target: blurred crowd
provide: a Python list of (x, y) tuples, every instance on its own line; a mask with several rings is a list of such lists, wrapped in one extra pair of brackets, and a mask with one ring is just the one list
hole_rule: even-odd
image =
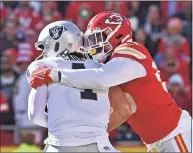
[[(0, 4), (0, 44), (1, 72), (1, 82), (0, 93), (1, 103), (0, 108), (1, 120), (1, 124), (8, 125), (15, 125), (19, 128), (37, 127), (28, 120), (27, 115), (27, 102), (30, 89), (25, 76), (25, 73), (28, 66), (40, 53), (34, 48), (34, 44), (37, 40), (39, 32), (48, 24), (54, 21), (61, 20), (68, 20), (74, 22), (84, 33), (88, 21), (96, 14), (105, 11), (114, 11), (120, 13), (128, 18), (132, 25), (134, 41), (141, 43), (146, 47), (154, 58), (157, 66), (160, 70), (161, 77), (163, 81), (167, 81), (168, 90), (179, 106), (192, 114), (191, 91), (192, 82), (191, 77), (192, 72), (191, 68), (192, 46), (192, 1), (160, 1), (148, 1), (150, 2), (143, 1), (117, 2), (113, 1), (77, 2), (73, 1), (69, 2), (55, 2), (51, 1), (47, 2), (33, 1), (34, 2), (26, 1), (15, 2), (7, 1), (1, 1)], [(112, 139), (115, 143), (118, 140), (139, 140), (138, 136), (132, 132), (128, 125), (123, 125), (111, 133)], [(40, 136), (35, 130), (34, 134)]]

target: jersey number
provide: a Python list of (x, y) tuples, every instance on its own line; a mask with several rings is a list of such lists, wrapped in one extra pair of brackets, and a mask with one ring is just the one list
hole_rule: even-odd
[[(84, 91), (81, 91), (81, 99), (98, 100), (97, 99), (97, 94), (95, 93), (90, 89), (84, 89)], [(85, 69), (85, 67), (83, 63), (72, 63), (72, 69)]]
[(155, 75), (157, 79), (162, 85), (163, 89), (167, 92), (168, 92), (166, 85), (166, 83), (164, 82), (162, 82), (160, 75), (160, 71), (158, 70), (156, 65), (155, 62), (152, 62), (152, 67), (157, 70), (156, 71)]

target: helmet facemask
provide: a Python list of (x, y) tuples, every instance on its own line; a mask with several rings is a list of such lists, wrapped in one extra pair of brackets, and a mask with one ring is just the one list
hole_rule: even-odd
[(108, 35), (113, 31), (109, 28), (107, 28), (102, 30), (98, 29), (94, 30), (93, 31), (88, 33), (88, 31), (84, 36), (84, 44), (85, 50), (87, 50), (93, 58), (94, 59), (100, 62), (104, 62), (109, 55), (110, 55), (113, 48), (111, 44), (108, 41)]

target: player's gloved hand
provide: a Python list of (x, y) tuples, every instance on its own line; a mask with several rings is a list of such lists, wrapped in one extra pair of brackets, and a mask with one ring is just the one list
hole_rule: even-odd
[(32, 88), (38, 88), (36, 87), (40, 86), (44, 84), (47, 84), (53, 82), (52, 78), (49, 76), (50, 73), (52, 69), (49, 68), (45, 66), (41, 66), (37, 68), (32, 72), (32, 73), (29, 78), (29, 83)]

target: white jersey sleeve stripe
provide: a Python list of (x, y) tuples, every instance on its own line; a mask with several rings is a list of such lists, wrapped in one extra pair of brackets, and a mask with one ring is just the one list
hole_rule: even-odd
[(123, 48), (119, 48), (115, 50), (115, 54), (116, 52), (122, 54), (127, 54), (135, 57), (139, 59), (146, 59), (146, 56), (142, 53), (135, 49), (128, 47), (121, 47)]

